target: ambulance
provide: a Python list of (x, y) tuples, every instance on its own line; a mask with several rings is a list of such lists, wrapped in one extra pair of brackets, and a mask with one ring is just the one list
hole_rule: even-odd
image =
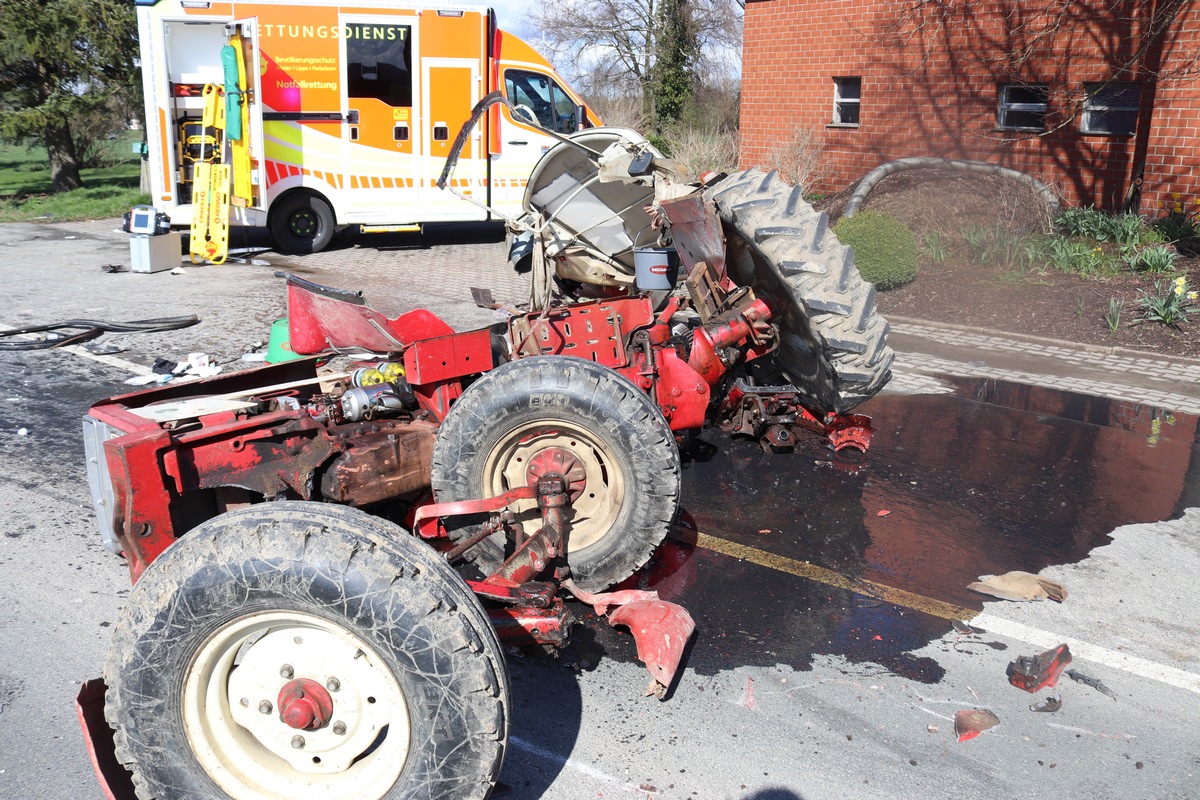
[[(521, 39), (498, 29), (493, 10), (466, 6), (404, 5), (363, 0), (350, 4), (312, 0), (136, 0), (146, 115), (148, 167), (153, 203), (176, 227), (191, 231), (193, 260), (202, 249), (195, 240), (199, 235), (212, 240), (212, 254), (227, 243), (229, 225), (267, 227), (281, 252), (317, 252), (328, 245), (336, 229), (352, 226), (363, 232), (410, 230), (426, 222), (484, 220), (496, 213), (517, 217), (528, 177), (539, 157), (557, 141), (546, 131), (567, 134), (600, 122), (543, 57)], [(468, 139), (454, 170), (453, 188), (471, 202), (435, 185), (454, 141), (476, 102), (495, 90), (503, 93), (510, 103), (493, 105)]]

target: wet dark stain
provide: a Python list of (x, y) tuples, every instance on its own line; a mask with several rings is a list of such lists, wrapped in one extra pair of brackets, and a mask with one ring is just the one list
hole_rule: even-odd
[[(653, 589), (690, 610), (699, 630), (687, 664), (701, 675), (748, 665), (810, 668), (815, 656), (826, 654), (878, 665), (912, 680), (935, 683), (944, 674), (936, 661), (909, 654), (950, 631), (949, 620), (697, 547), (697, 532), (764, 551), (775, 557), (825, 568), (852, 581), (868, 581), (970, 609), (982, 609), (982, 598), (965, 588), (979, 576), (1077, 562), (1104, 543), (1116, 526), (1169, 519), (1200, 493), (1196, 417), (1145, 405), (1002, 382), (952, 378), (960, 395), (878, 397), (860, 409), (873, 417), (877, 436), (865, 461), (848, 469), (816, 441), (805, 442), (792, 454), (763, 454), (755, 444), (729, 440), (712, 431), (684, 446), (683, 516), (674, 537), (629, 584)], [(601, 622), (594, 635), (595, 644), (619, 659), (633, 658), (632, 639), (605, 631)], [(967, 637), (955, 647), (1004, 650), (1003, 643)]]

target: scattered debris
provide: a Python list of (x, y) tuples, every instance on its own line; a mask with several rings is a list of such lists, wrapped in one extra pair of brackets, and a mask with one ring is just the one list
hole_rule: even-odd
[(883, 509), (877, 512), (877, 517), (885, 517), (891, 514), (890, 510)]
[(105, 264), (101, 266), (101, 270), (106, 273), (113, 274), (127, 272), (127, 268), (122, 264)]
[(83, 349), (95, 355), (111, 355), (122, 352), (127, 348), (111, 344), (96, 342), (89, 342), (82, 345)]
[(976, 635), (986, 632), (982, 629), (976, 628), (971, 626), (965, 622), (960, 620), (951, 620), (952, 628), (958, 633), (962, 635)]
[(181, 267), (176, 267), (169, 271), (169, 275), (187, 275), (186, 270)]
[(1084, 674), (1076, 670), (1072, 669), (1066, 671), (1066, 675), (1074, 681), (1082, 683), (1095, 689), (1115, 700), (1117, 699), (1117, 695), (1100, 680)]
[(17, 436), (27, 436), (29, 432), (27, 428), (21, 427), (17, 432)]
[(927, 726), (927, 731), (932, 734), (938, 733), (940, 729), (938, 725), (931, 724)]
[(1011, 601), (1034, 601), (1048, 598), (1057, 602), (1062, 602), (1069, 596), (1066, 588), (1059, 582), (1023, 571), (1012, 571), (1000, 576), (985, 575), (980, 577), (979, 581), (969, 584), (967, 588), (973, 591)]
[(1030, 705), (1030, 710), (1036, 712), (1047, 712), (1051, 713), (1059, 711), (1062, 706), (1062, 700), (1060, 695), (1050, 695), (1044, 699), (1041, 703), (1037, 703)]
[(1072, 657), (1067, 644), (1063, 644), (1035, 656), (1020, 656), (1008, 666), (1007, 674), (1012, 685), (1032, 693), (1036, 692), (1043, 688), (1055, 686), (1063, 670), (1071, 662)]
[(155, 383), (161, 384), (169, 382), (174, 376), (170, 374), (166, 374), (152, 373), (148, 375), (140, 375), (132, 377), (124, 381), (126, 385), (143, 386)]
[(959, 710), (955, 716), (955, 731), (958, 742), (965, 742), (1000, 724), (999, 718), (991, 711), (984, 709)]
[(178, 362), (173, 361), (159, 357), (155, 359), (151, 368), (152, 372), (158, 375), (174, 376), (179, 368)]

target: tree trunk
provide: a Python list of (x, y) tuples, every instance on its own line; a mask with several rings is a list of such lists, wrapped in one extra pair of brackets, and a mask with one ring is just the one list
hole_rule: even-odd
[(49, 158), (52, 186), (52, 192), (57, 193), (80, 188), (82, 184), (74, 143), (71, 137), (67, 122), (53, 123), (46, 124), (44, 138)]

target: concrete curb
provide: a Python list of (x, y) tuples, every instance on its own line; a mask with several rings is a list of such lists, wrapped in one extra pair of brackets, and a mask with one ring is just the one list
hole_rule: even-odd
[(1200, 360), (1177, 356), (1164, 355), (1156, 352), (1135, 350), (1118, 346), (1111, 347), (1040, 337), (1018, 333), (910, 318), (902, 316), (883, 314), (888, 321), (913, 327), (1013, 340), (1043, 347), (1055, 347), (1105, 355), (1115, 355), (1130, 358), (1149, 358), (1192, 366), (1200, 366)]

